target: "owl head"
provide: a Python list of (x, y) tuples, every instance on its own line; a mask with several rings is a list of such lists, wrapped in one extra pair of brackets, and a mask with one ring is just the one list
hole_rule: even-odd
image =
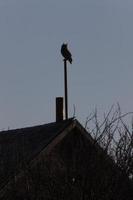
[(63, 45), (62, 46), (66, 48), (67, 48), (68, 44), (67, 43), (63, 43)]

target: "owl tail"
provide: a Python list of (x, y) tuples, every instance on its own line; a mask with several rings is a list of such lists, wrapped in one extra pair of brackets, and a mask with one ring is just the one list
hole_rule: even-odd
[(68, 60), (70, 63), (71, 64), (72, 64), (72, 60), (71, 56)]

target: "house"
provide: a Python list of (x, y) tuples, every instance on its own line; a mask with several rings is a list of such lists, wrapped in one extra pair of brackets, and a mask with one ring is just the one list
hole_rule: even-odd
[(111, 159), (93, 139), (91, 136), (76, 119), (71, 118), (67, 120), (61, 120), (51, 123), (38, 126), (13, 130), (4, 131), (0, 133), (0, 200), (75, 200), (129, 200), (133, 199), (133, 186), (128, 178), (115, 164)]

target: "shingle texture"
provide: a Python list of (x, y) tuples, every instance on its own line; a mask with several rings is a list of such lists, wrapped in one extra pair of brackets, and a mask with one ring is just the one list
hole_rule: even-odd
[(69, 120), (56, 123), (51, 123), (43, 125), (26, 128), (11, 130), (0, 132), (0, 188), (4, 186), (11, 176), (15, 175), (20, 168), (23, 167), (23, 163), (27, 163), (37, 155), (41, 150), (45, 148), (45, 146), (49, 143), (61, 132), (71, 123), (72, 119)]

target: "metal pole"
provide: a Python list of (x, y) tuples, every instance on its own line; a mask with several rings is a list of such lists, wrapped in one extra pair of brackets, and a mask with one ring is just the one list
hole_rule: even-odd
[(64, 82), (65, 96), (65, 118), (67, 121), (68, 117), (68, 94), (67, 81), (67, 61), (68, 60), (64, 59)]

